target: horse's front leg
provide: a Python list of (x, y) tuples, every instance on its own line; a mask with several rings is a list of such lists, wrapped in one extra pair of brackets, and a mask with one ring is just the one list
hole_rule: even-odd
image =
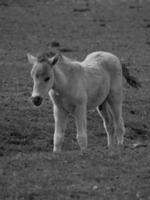
[(67, 114), (64, 110), (60, 110), (55, 104), (54, 106), (54, 115), (55, 125), (54, 140), (54, 146), (53, 151), (57, 153), (57, 152), (59, 153), (61, 152), (61, 148), (64, 138), (65, 131), (67, 118)]
[(76, 107), (75, 116), (77, 131), (77, 140), (81, 150), (81, 152), (84, 152), (86, 150), (87, 146), (87, 121), (86, 117), (87, 119), (86, 112), (87, 114), (86, 105), (80, 105), (79, 107), (79, 105)]

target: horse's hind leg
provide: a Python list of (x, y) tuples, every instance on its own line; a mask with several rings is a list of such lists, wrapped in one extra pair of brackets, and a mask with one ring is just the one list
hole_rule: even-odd
[(112, 116), (111, 111), (109, 105), (107, 101), (106, 100), (103, 104), (98, 107), (97, 106), (97, 110), (101, 118), (102, 118), (104, 127), (107, 134), (107, 141), (109, 149), (112, 150), (115, 148), (115, 140), (114, 129)]
[(123, 144), (125, 131), (124, 123), (122, 115), (122, 93), (121, 89), (120, 91), (118, 90), (117, 92), (113, 92), (113, 93), (109, 95), (108, 99), (109, 105), (111, 109), (113, 118), (114, 130), (115, 134), (117, 138), (117, 142), (120, 146), (121, 145)]

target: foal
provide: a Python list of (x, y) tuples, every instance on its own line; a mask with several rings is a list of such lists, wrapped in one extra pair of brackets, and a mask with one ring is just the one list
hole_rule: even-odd
[(122, 67), (118, 58), (113, 54), (105, 52), (93, 52), (86, 57), (83, 62), (74, 61), (62, 55), (58, 54), (50, 58), (45, 54), (35, 57), (30, 54), (27, 55), (29, 63), (33, 65), (31, 72), (32, 77), (34, 82), (32, 96), (32, 101), (34, 105), (39, 106), (47, 93), (48, 93), (52, 101), (55, 122), (54, 145), (53, 152), (61, 152), (61, 148), (64, 136), (67, 119), (69, 113), (73, 114), (75, 118), (77, 130), (77, 138), (81, 151), (85, 151), (87, 147), (87, 110), (94, 109), (96, 108), (103, 121), (104, 127), (106, 131), (107, 135), (108, 146), (112, 151), (116, 145), (122, 145), (123, 143), (125, 131), (122, 115), (122, 101), (123, 97), (122, 90)]

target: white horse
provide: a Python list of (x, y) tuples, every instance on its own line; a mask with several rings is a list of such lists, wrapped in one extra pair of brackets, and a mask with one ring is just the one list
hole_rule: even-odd
[[(39, 106), (46, 94), (49, 94), (53, 104), (54, 117), (55, 121), (54, 146), (53, 152), (61, 152), (61, 148), (64, 137), (65, 130), (67, 119), (69, 113), (73, 114), (75, 118), (77, 130), (77, 137), (78, 143), (82, 152), (86, 150), (87, 146), (87, 110), (94, 109), (96, 108), (103, 121), (104, 127), (106, 131), (107, 135), (108, 146), (112, 151), (118, 145), (123, 145), (125, 131), (122, 115), (123, 88), (122, 79), (122, 67), (118, 58), (113, 54), (106, 52), (93, 52), (86, 57), (84, 61), (80, 62), (72, 60), (60, 54), (57, 54), (52, 57), (47, 56), (47, 54), (43, 54), (37, 57), (27, 54), (29, 63), (33, 65), (31, 72), (32, 77), (34, 82), (32, 96), (32, 101), (34, 105)], [(128, 72), (124, 67), (123, 74), (129, 83), (132, 84)]]

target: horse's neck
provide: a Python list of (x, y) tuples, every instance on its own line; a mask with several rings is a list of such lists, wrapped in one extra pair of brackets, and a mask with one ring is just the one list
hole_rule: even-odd
[(54, 67), (54, 84), (53, 89), (59, 92), (64, 92), (64, 91), (68, 84), (68, 80), (69, 74), (70, 74), (72, 70), (71, 70), (73, 66), (72, 62), (67, 58), (63, 56), (61, 61), (55, 66)]

